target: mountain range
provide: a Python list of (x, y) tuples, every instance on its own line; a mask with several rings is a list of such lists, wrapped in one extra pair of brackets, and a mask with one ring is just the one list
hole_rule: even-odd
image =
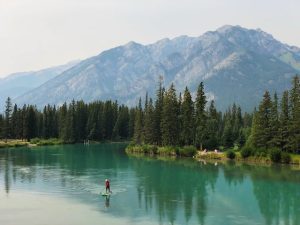
[(8, 96), (13, 99), (17, 97), (21, 96), (27, 92), (32, 90), (36, 88), (70, 68), (79, 63), (79, 60), (75, 60), (63, 65), (52, 67), (45, 69), (37, 71), (23, 72), (15, 73), (7, 76), (7, 77), (0, 79), (0, 108), (3, 108), (5, 102)]
[[(116, 47), (102, 52), (98, 55), (81, 61), (70, 67), (48, 75), (44, 74), (47, 78), (44, 83), (42, 81), (36, 86), (17, 95), (12, 96), (15, 103), (22, 104), (34, 104), (40, 107), (46, 104), (61, 104), (66, 101), (70, 103), (71, 99), (88, 101), (112, 99), (124, 104), (135, 105), (139, 97), (144, 97), (147, 91), (150, 96), (154, 96), (160, 77), (163, 77), (163, 84), (167, 89), (174, 82), (177, 91), (183, 91), (186, 86), (190, 89), (194, 96), (198, 85), (202, 80), (205, 85), (205, 90), (209, 100), (214, 99), (219, 109), (224, 110), (234, 102), (240, 105), (246, 111), (253, 110), (260, 100), (265, 90), (276, 91), (280, 93), (290, 87), (291, 79), (294, 75), (300, 72), (300, 49), (280, 42), (271, 35), (259, 29), (248, 29), (238, 26), (226, 25), (214, 31), (209, 31), (198, 37), (181, 36), (173, 39), (163, 39), (148, 45), (144, 45), (134, 42), (130, 42), (125, 45)], [(5, 91), (1, 90), (1, 95), (5, 96)]]

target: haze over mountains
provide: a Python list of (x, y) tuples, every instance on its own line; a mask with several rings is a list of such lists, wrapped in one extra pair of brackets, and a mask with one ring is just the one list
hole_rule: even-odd
[(11, 74), (4, 78), (0, 79), (0, 107), (2, 108), (7, 97), (11, 97), (13, 99), (24, 94), (29, 91), (37, 87), (68, 69), (79, 63), (79, 59), (68, 63), (64, 65), (57, 66), (45, 69), (38, 71), (23, 72)]
[(147, 90), (150, 96), (154, 96), (159, 77), (163, 76), (166, 89), (173, 81), (178, 91), (183, 91), (186, 85), (194, 94), (200, 81), (204, 81), (206, 92), (210, 99), (215, 99), (218, 108), (223, 110), (234, 102), (240, 104), (244, 110), (251, 110), (258, 103), (266, 89), (280, 93), (290, 86), (291, 78), (300, 71), (300, 49), (282, 43), (260, 29), (253, 30), (240, 27), (227, 25), (216, 30), (208, 32), (198, 37), (181, 36), (173, 39), (163, 39), (153, 44), (144, 45), (133, 42), (103, 52), (98, 55), (82, 61), (58, 74), (48, 76), (49, 80), (24, 94), (11, 96), (9, 92), (5, 93), (2, 89), (1, 96), (10, 95), (17, 104), (36, 104), (39, 108), (46, 104), (61, 104), (66, 101), (70, 103), (71, 99), (88, 101), (111, 99), (134, 106), (140, 96), (144, 97)]

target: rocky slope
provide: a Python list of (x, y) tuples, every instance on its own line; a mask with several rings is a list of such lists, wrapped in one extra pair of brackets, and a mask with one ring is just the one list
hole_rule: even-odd
[(96, 56), (87, 59), (83, 61), (33, 90), (14, 100), (20, 104), (27, 103), (36, 104), (40, 106), (47, 104), (61, 104), (65, 101), (69, 102), (73, 99), (89, 101), (100, 99), (115, 99), (122, 103), (129, 104), (136, 104), (138, 97), (145, 96), (146, 90), (153, 97), (160, 76), (164, 77), (164, 84), (167, 88), (173, 81), (178, 91), (183, 91), (185, 86), (189, 87), (191, 91), (195, 92), (199, 82), (204, 81), (207, 94), (210, 99), (214, 99), (220, 109), (225, 110), (230, 103), (237, 102), (246, 110), (251, 110), (259, 101), (265, 89), (281, 92), (289, 87), (291, 78), (300, 71), (300, 49), (296, 47), (287, 45), (282, 43), (260, 29), (255, 30), (243, 28), (239, 26), (224, 26), (214, 31), (208, 32), (198, 37), (181, 36), (173, 39), (164, 39), (149, 45), (143, 45), (133, 42), (103, 52)]

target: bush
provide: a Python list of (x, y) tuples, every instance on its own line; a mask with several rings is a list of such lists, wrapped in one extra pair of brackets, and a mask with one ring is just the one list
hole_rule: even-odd
[(153, 145), (142, 145), (141, 148), (142, 148), (142, 152), (148, 154), (156, 154), (157, 152), (157, 147)]
[(243, 147), (241, 151), (241, 154), (242, 158), (246, 158), (252, 155), (253, 151), (254, 150), (250, 147)]
[(55, 145), (59, 145), (65, 143), (61, 140), (56, 138), (45, 139), (35, 138), (34, 138), (30, 140), (31, 145), (32, 144), (36, 144), (38, 146)]
[(196, 154), (197, 150), (194, 146), (184, 146), (184, 147), (179, 149), (179, 152), (178, 152), (180, 156), (192, 157), (193, 156)]
[(159, 147), (157, 151), (159, 153), (157, 154), (166, 155), (171, 155), (176, 156), (176, 155), (178, 151), (178, 149), (176, 147), (172, 146), (165, 146), (163, 147)]
[(252, 150), (252, 155), (256, 156), (257, 157), (266, 157), (268, 156), (268, 152), (266, 148), (256, 148)]
[(236, 156), (234, 151), (230, 150), (226, 152), (226, 155), (228, 159), (234, 159)]
[(280, 149), (276, 148), (270, 150), (270, 155), (271, 161), (276, 163), (281, 162), (282, 154)]
[(281, 159), (283, 163), (289, 164), (291, 162), (291, 158), (290, 154), (289, 154), (285, 152), (281, 153)]
[(30, 140), (31, 145), (32, 144), (36, 144), (40, 142), (40, 139), (38, 138), (34, 138)]

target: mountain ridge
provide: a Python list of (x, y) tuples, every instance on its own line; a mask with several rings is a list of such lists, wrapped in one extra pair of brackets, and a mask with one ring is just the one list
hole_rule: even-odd
[(289, 87), (291, 77), (300, 72), (300, 52), (297, 47), (287, 45), (273, 38), (273, 36), (259, 29), (248, 29), (238, 26), (226, 25), (214, 31), (209, 31), (198, 37), (190, 37), (183, 35), (172, 39), (164, 38), (146, 46), (132, 41), (124, 45), (104, 51), (97, 55), (84, 60), (61, 74), (22, 96), (15, 99), (18, 104), (28, 103), (35, 104), (40, 107), (46, 104), (61, 104), (65, 101), (69, 102), (73, 99), (87, 101), (113, 99), (125, 104), (134, 105), (140, 96), (145, 96), (147, 91), (150, 96), (154, 96), (156, 87), (160, 76), (164, 77), (164, 84), (167, 88), (173, 82), (178, 91), (183, 91), (186, 85), (194, 92), (201, 81), (205, 83), (206, 91), (222, 110), (234, 102), (241, 105), (246, 110), (253, 109), (265, 89), (276, 90), (280, 93)]
[(7, 97), (15, 98), (26, 93), (27, 92), (39, 86), (47, 81), (52, 78), (60, 74), (80, 62), (80, 60), (74, 60), (62, 65), (51, 67), (36, 71), (19, 72), (10, 74), (5, 77), (0, 79), (0, 108), (2, 108)]

